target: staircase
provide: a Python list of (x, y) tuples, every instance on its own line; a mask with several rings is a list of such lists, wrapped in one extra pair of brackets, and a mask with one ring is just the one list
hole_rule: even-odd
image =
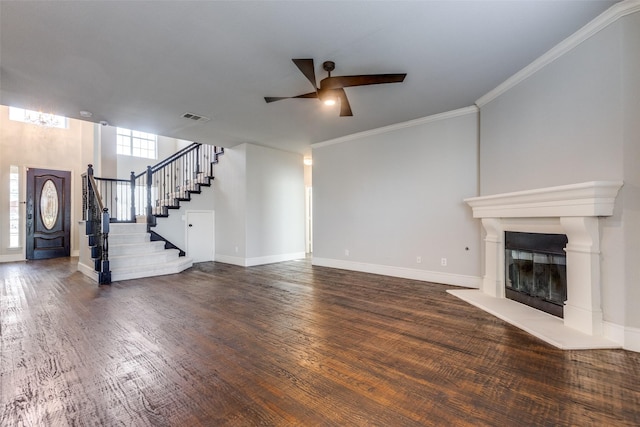
[(165, 241), (151, 241), (151, 235), (147, 230), (147, 225), (143, 223), (112, 223), (109, 236), (110, 246), (109, 246), (111, 274), (112, 281), (116, 281), (178, 273), (192, 266), (193, 260), (185, 256), (180, 256), (180, 249), (165, 249)]
[(225, 153), (222, 148), (194, 143), (138, 175), (132, 172), (130, 180), (100, 178), (94, 177), (91, 164), (83, 178), (83, 209), (87, 239), (87, 245), (81, 249), (78, 269), (87, 275), (94, 278), (101, 284), (108, 284), (115, 280), (122, 280), (178, 273), (192, 266), (193, 260), (185, 256), (185, 252), (153, 231), (157, 217), (168, 217), (171, 210), (180, 209), (180, 202), (191, 200), (192, 194), (200, 194), (202, 187), (209, 187), (214, 178), (213, 166), (218, 163), (218, 155)]

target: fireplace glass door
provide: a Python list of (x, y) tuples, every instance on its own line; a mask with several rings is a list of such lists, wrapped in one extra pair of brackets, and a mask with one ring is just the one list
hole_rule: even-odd
[(523, 303), (559, 317), (563, 317), (563, 306), (567, 298), (566, 257), (563, 249), (566, 245), (567, 239), (565, 235), (506, 232), (505, 237), (505, 293), (507, 298)]

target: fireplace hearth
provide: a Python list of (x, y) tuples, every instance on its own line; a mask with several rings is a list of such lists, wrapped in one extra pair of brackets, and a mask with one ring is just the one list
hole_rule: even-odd
[(505, 297), (562, 318), (564, 303), (567, 298), (566, 256), (564, 250), (568, 242), (567, 236), (560, 234), (526, 233), (505, 231)]

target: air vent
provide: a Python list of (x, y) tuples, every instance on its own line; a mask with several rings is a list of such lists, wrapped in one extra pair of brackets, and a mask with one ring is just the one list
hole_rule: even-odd
[(203, 116), (188, 112), (182, 115), (183, 118), (186, 118), (195, 121), (209, 121), (212, 119)]

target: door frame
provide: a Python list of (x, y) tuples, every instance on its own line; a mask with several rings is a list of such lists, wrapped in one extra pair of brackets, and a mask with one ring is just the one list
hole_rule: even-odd
[[(60, 257), (68, 257), (72, 255), (72, 242), (74, 237), (73, 226), (73, 171), (47, 167), (35, 167), (25, 166), (24, 173), (24, 197), (25, 201), (24, 216), (24, 255), (25, 259), (46, 259), (50, 257), (41, 258), (35, 253), (35, 249), (31, 239), (35, 241), (37, 232), (34, 231), (31, 238), (28, 231), (29, 225), (29, 220), (27, 217), (29, 213), (29, 189), (34, 183), (29, 180), (29, 175), (31, 171), (44, 171), (43, 176), (50, 175), (54, 176), (58, 173), (67, 177), (69, 183), (65, 182), (62, 189), (58, 188), (57, 191), (62, 193), (62, 202), (59, 207), (59, 212), (62, 212), (63, 234), (67, 240), (65, 246), (65, 254)], [(37, 188), (33, 187), (31, 196), (33, 204), (32, 208), (33, 210), (32, 226), (35, 228), (39, 220), (39, 215), (35, 212), (39, 212), (39, 206), (40, 200), (37, 196), (39, 192)], [(29, 248), (32, 248), (31, 258), (28, 258), (29, 254)]]

